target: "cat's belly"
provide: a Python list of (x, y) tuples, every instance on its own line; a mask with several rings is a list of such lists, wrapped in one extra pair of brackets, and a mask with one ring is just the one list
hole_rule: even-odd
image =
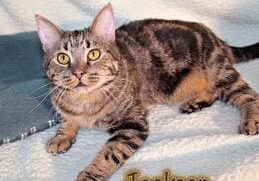
[(196, 95), (200, 95), (200, 94), (209, 92), (209, 90), (211, 86), (211, 82), (212, 82), (205, 73), (201, 70), (193, 70), (190, 74), (186, 76), (182, 82), (178, 85), (173, 93), (170, 97), (170, 102), (175, 104), (176, 103), (180, 103), (184, 101), (190, 97), (196, 97)]
[[(187, 75), (186, 75), (182, 81), (177, 85), (175, 85), (174, 91), (168, 95), (166, 95), (161, 91), (156, 91), (160, 89), (158, 88), (147, 87), (150, 85), (146, 85), (142, 86), (144, 87), (142, 92), (145, 92), (145, 94), (141, 94), (142, 99), (145, 104), (145, 105), (149, 106), (155, 104), (179, 104), (188, 100), (191, 98), (195, 98), (197, 95), (206, 94), (210, 91), (211, 86), (212, 88), (211, 82), (212, 82), (209, 78), (203, 71), (199, 70), (194, 70)], [(150, 92), (153, 94), (146, 94), (146, 92)], [(148, 91), (148, 90), (152, 90), (153, 91)]]

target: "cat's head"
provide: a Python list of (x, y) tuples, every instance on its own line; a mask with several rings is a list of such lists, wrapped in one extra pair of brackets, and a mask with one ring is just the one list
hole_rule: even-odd
[(112, 83), (116, 78), (118, 71), (118, 58), (116, 54), (115, 39), (115, 22), (112, 7), (109, 3), (98, 13), (95, 19), (90, 27), (79, 31), (64, 31), (62, 30), (45, 18), (40, 16), (36, 15), (36, 19), (39, 37), (45, 54), (45, 58), (44, 63), (47, 75), (54, 85), (66, 89), (82, 92), (87, 92), (95, 90), (105, 85)]

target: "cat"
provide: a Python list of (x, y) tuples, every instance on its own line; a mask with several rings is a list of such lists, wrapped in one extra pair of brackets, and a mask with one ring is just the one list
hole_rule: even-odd
[(76, 140), (76, 136), (79, 128), (103, 127), (112, 135), (91, 163), (77, 177), (76, 181), (100, 181), (107, 180), (129, 158), (141, 147), (148, 136), (149, 130), (147, 117), (150, 106), (156, 104), (180, 104), (180, 113), (190, 113), (198, 111), (213, 104), (217, 100), (222, 100), (240, 109), (241, 115), (240, 132), (247, 135), (254, 135), (258, 133), (259, 125), (259, 100), (258, 95), (241, 77), (237, 70), (233, 67), (233, 63), (245, 62), (259, 57), (259, 43), (244, 47), (232, 47), (220, 39), (207, 27), (199, 23), (174, 20), (150, 19), (131, 22), (116, 29), (114, 16), (111, 4), (107, 4), (97, 15), (91, 26), (83, 30), (63, 31), (44, 17), (36, 15), (37, 29), (44, 53), (44, 66), (48, 77), (52, 85), (50, 89), (51, 93), (51, 101), (54, 107), (59, 114), (62, 122), (55, 136), (49, 140), (47, 149), (48, 153), (55, 155), (66, 152)]

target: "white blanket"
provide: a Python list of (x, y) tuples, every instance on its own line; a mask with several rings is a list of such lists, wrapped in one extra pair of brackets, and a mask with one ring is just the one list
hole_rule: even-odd
[[(259, 136), (246, 136), (238, 134), (239, 117), (239, 111), (221, 102), (216, 102), (212, 107), (204, 109), (200, 112), (189, 115), (180, 114), (177, 107), (165, 106), (154, 106), (149, 117), (150, 125), (150, 136), (143, 146), (110, 180), (117, 181), (122, 180), (123, 173), (131, 169), (141, 169), (144, 175), (158, 175), (166, 168), (178, 175), (208, 175), (212, 180), (223, 181), (259, 181)], [(109, 0), (113, 5), (118, 25), (132, 20), (152, 17), (157, 18), (177, 19), (202, 22), (210, 27), (220, 37), (233, 45), (245, 45), (259, 41), (259, 0), (218, 0), (214, 1), (200, 0), (144, 0), (140, 1), (134, 0), (129, 1)], [(67, 153), (54, 157), (46, 153), (46, 141), (55, 134), (57, 126), (31, 136), (24, 140), (0, 147), (0, 181), (70, 181), (74, 179), (79, 171), (89, 164), (101, 146), (109, 137), (105, 132), (94, 130), (80, 130), (77, 141)], [(63, 28), (67, 29), (82, 28), (88, 26), (97, 12), (108, 1), (104, 0), (97, 1), (93, 0), (47, 0), (43, 1), (27, 0), (22, 1), (16, 0), (2, 0), (0, 4), (0, 35), (29, 31), (35, 30), (34, 15), (36, 13), (45, 16)], [(236, 66), (253, 88), (259, 92), (259, 59), (246, 64)]]

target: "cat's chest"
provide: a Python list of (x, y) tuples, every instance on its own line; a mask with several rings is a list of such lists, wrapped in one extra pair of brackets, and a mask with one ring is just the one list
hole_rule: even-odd
[(93, 103), (85, 101), (79, 102), (81, 101), (69, 100), (66, 99), (58, 103), (55, 103), (56, 110), (61, 114), (62, 119), (69, 120), (76, 122), (79, 127), (87, 128), (91, 128), (94, 127), (107, 118), (107, 116), (111, 111), (110, 105), (109, 104), (105, 104), (105, 102)]

